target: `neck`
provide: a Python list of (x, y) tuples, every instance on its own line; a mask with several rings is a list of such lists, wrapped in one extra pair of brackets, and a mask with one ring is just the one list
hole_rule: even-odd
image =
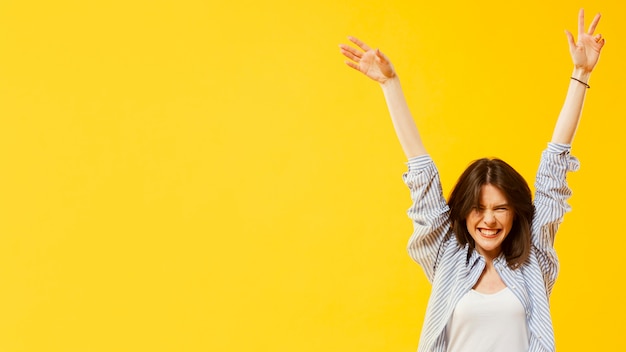
[(479, 254), (484, 258), (487, 265), (488, 266), (493, 266), (493, 261), (499, 256), (501, 252), (483, 252), (479, 251)]

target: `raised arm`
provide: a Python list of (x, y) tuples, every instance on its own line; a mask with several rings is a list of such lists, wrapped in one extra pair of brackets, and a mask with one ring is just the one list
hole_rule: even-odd
[(407, 104), (399, 79), (390, 61), (380, 50), (371, 48), (363, 42), (358, 39), (353, 37), (349, 37), (350, 41), (357, 45), (359, 49), (343, 44), (340, 45), (342, 54), (347, 57), (346, 64), (356, 70), (367, 76), (381, 85), (397, 136), (407, 158), (423, 155), (427, 153)]
[(568, 40), (570, 53), (574, 64), (574, 69), (567, 93), (566, 98), (556, 123), (552, 138), (552, 143), (572, 144), (581, 114), (590, 76), (599, 59), (600, 52), (605, 43), (605, 39), (599, 34), (593, 35), (601, 17), (598, 13), (594, 18), (587, 31), (585, 32), (584, 10), (580, 9), (578, 20), (578, 37), (576, 42), (571, 32), (566, 31), (567, 40)]

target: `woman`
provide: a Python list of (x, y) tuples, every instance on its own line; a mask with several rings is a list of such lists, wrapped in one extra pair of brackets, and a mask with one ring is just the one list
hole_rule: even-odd
[(389, 59), (377, 49), (372, 49), (357, 38), (349, 38), (359, 49), (341, 44), (341, 52), (349, 59), (346, 64), (379, 83), (382, 88), (396, 133), (408, 160), (408, 170), (402, 177), (410, 190), (413, 203), (408, 213), (414, 224), (414, 231), (408, 245), (409, 255), (421, 265), (433, 286), (421, 335), (418, 351), (555, 351), (555, 345), (549, 306), (549, 297), (558, 272), (558, 260), (553, 246), (556, 230), (569, 206), (566, 202), (571, 194), (566, 182), (566, 173), (578, 169), (578, 162), (569, 152), (579, 121), (590, 75), (596, 64), (605, 41), (600, 34), (594, 34), (601, 15), (595, 16), (588, 30), (584, 32), (584, 11), (579, 10), (577, 42), (571, 32), (566, 32), (574, 68), (564, 104), (557, 120), (551, 141), (543, 152), (535, 183), (535, 198), (533, 203), (528, 185), (519, 173), (500, 159), (481, 159), (472, 163), (460, 177), (447, 202), (443, 197), (438, 172), (423, 144), (404, 97), (398, 77)]

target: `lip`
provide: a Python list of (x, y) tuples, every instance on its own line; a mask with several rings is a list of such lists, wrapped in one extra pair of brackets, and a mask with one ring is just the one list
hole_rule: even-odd
[(480, 228), (479, 228), (477, 229), (481, 236), (487, 238), (494, 238), (499, 236), (501, 232), (501, 229)]

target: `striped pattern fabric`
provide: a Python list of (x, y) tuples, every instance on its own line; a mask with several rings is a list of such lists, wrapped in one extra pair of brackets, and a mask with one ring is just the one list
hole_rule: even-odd
[[(467, 245), (461, 247), (456, 240), (449, 219), (449, 209), (443, 194), (438, 171), (429, 155), (423, 155), (409, 160), (408, 171), (402, 176), (411, 193), (412, 205), (407, 212), (414, 225), (414, 231), (408, 243), (408, 253), (423, 269), (432, 287), (418, 348), (418, 352), (445, 352), (447, 347), (445, 328), (458, 302), (476, 283), (485, 267), (485, 259), (475, 251), (471, 251)], [(529, 259), (515, 271), (508, 266), (503, 255), (494, 260), (494, 266), (506, 285), (522, 303), (526, 313), (529, 337), (529, 351), (555, 351), (555, 344), (549, 305), (549, 297), (558, 273), (558, 259), (553, 246), (555, 235), (564, 215), (570, 208), (567, 202), (572, 193), (566, 182), (566, 174), (579, 168), (578, 160), (570, 154), (570, 145), (548, 143), (547, 149), (543, 151), (535, 183), (535, 212), (532, 225), (532, 246)]]

